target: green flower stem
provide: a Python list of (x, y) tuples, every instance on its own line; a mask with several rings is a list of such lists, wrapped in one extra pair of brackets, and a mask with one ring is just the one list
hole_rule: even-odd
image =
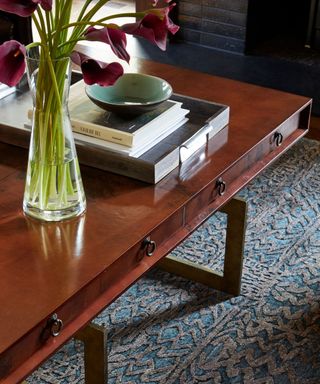
[[(46, 13), (45, 15), (46, 17), (47, 32), (49, 36), (50, 35), (52, 34), (51, 19), (52, 20), (50, 17), (51, 13), (47, 12)], [(52, 48), (52, 43), (51, 39), (48, 40), (49, 50), (53, 49)]]
[(83, 27), (92, 26), (105, 26), (103, 27), (109, 26), (109, 24), (104, 22), (104, 21), (109, 20), (111, 20), (115, 18), (123, 18), (121, 17), (127, 18), (129, 17), (142, 18), (145, 16), (145, 12), (127, 12), (129, 13), (125, 13), (110, 15), (95, 21), (77, 21), (66, 24), (61, 27), (61, 29), (65, 29), (77, 26)]
[[(109, 0), (98, 0), (97, 2), (87, 13), (83, 12), (82, 14), (81, 21), (79, 17), (78, 20), (74, 25), (75, 27), (71, 35), (71, 40), (73, 40), (81, 37), (86, 27), (86, 26), (90, 25), (91, 20), (94, 16), (101, 8), (102, 6), (106, 4)], [(68, 23), (65, 23), (65, 26), (71, 25), (72, 26), (69, 18)], [(86, 5), (88, 5), (87, 2)]]
[(82, 19), (87, 21), (91, 19), (101, 8), (101, 7), (105, 5), (109, 0), (98, 0), (96, 4), (84, 15), (83, 14)]
[(39, 201), (40, 209), (48, 209), (48, 205), (50, 201), (50, 196), (57, 194), (59, 202), (66, 202), (68, 193), (72, 184), (66, 165), (64, 164), (65, 156), (65, 136), (63, 130), (63, 115), (66, 111), (63, 110), (63, 102), (65, 83), (65, 75), (68, 63), (66, 60), (53, 62), (44, 49), (40, 56), (37, 78), (36, 101), (34, 115), (33, 139), (34, 151), (33, 156), (30, 189), (31, 201)]
[[(74, 46), (80, 41), (87, 41), (84, 37), (82, 38), (80, 38), (72, 40), (67, 40), (69, 41), (61, 44), (57, 47), (59, 50), (64, 47), (69, 46), (72, 44)], [(59, 59), (59, 57), (56, 58)]]
[(46, 38), (45, 31), (43, 31), (39, 22), (37, 18), (35, 13), (33, 14), (32, 15), (32, 20), (34, 23), (39, 34), (41, 41), (41, 45), (45, 44), (46, 40)]
[(93, 26), (116, 28), (110, 25), (104, 21), (111, 20), (114, 18), (126, 17), (133, 17), (140, 18), (144, 17), (145, 13), (143, 12), (138, 12), (136, 13), (128, 13), (118, 14), (111, 16), (106, 17), (96, 21), (78, 21), (67, 24), (61, 27), (61, 30), (65, 30), (70, 28), (75, 27), (71, 36), (67, 41), (60, 43), (56, 48), (59, 49), (66, 47), (66, 51), (72, 51), (75, 46), (79, 41), (86, 40), (83, 36), (83, 33), (86, 27)]
[[(87, 10), (89, 5), (91, 4), (92, 0), (86, 0), (86, 2), (85, 3), (81, 9), (81, 10), (77, 19), (79, 22), (83, 17), (84, 15)], [(107, 4), (107, 1), (106, 2)]]
[(48, 33), (48, 29), (50, 28), (46, 23), (45, 19), (42, 12), (41, 13), (40, 7), (37, 12), (37, 14), (39, 22), (39, 27), (42, 32), (41, 40), (46, 44), (48, 44), (48, 38), (47, 38), (49, 34)]
[(60, 15), (61, 15), (56, 26), (56, 33), (54, 37), (53, 51), (56, 52), (58, 46), (60, 41), (64, 41), (63, 42), (67, 40), (67, 31), (62, 31), (62, 27), (66, 20), (69, 21), (70, 19), (71, 12), (72, 6), (72, 0), (67, 0), (62, 3), (60, 3), (61, 11)]
[(55, 14), (54, 18), (55, 22), (54, 24), (54, 28), (56, 28), (56, 25), (60, 19), (60, 2), (61, 2), (60, 0), (56, 0), (56, 5), (54, 9), (55, 9)]

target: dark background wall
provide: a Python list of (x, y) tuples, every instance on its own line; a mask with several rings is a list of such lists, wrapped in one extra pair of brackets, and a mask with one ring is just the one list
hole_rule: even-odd
[(304, 47), (308, 39), (308, 31), (310, 7), (311, 0), (284, 0), (280, 1), (274, 0), (249, 0), (248, 9), (246, 44), (247, 52), (258, 47), (261, 44), (270, 43), (274, 42), (277, 46), (281, 40), (285, 45), (288, 41), (295, 42), (296, 46)]
[(31, 17), (26, 18), (20, 17), (13, 14), (0, 11), (0, 44), (8, 40), (14, 39), (24, 44), (29, 44), (32, 40)]
[(248, 0), (202, 0), (198, 1), (190, 0), (178, 0), (178, 21), (181, 28), (177, 38), (193, 43), (205, 46), (237, 53), (242, 53), (245, 51), (246, 29), (247, 18)]
[[(251, 50), (256, 49), (258, 44), (262, 44), (273, 39), (288, 40), (288, 38), (297, 42), (303, 46), (307, 41), (307, 35), (311, 0), (198, 0), (177, 0), (177, 20), (181, 28), (177, 37), (184, 41), (204, 46), (236, 53), (244, 54)], [(314, 38), (316, 27), (313, 21), (312, 25)]]

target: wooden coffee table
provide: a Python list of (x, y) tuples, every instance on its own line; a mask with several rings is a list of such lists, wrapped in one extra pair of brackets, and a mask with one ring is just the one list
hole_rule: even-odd
[[(25, 121), (25, 112), (17, 97), (13, 100), (11, 96), (0, 101), (0, 237), (0, 382), (13, 384), (22, 380), (49, 356), (74, 335), (85, 340), (87, 351), (88, 382), (98, 383), (96, 377), (103, 377), (105, 366), (103, 350), (101, 354), (101, 365), (96, 364), (98, 372), (90, 371), (90, 349), (103, 348), (105, 341), (105, 333), (95, 326), (84, 328), (94, 317), (158, 262), (168, 269), (235, 294), (239, 293), (242, 263), (241, 250), (243, 243), (245, 212), (245, 202), (232, 199), (246, 184), (302, 137), (308, 131), (311, 102), (308, 98), (143, 60), (132, 60), (131, 69), (163, 77), (172, 84), (174, 92), (229, 105), (231, 112), (227, 143), (211, 155), (206, 148), (186, 167), (177, 168), (155, 186), (83, 165), (81, 167), (88, 205), (86, 214), (74, 220), (58, 223), (41, 223), (25, 217), (22, 212), (22, 205), (27, 151), (21, 148), (26, 145), (25, 137), (11, 127), (21, 127)], [(223, 207), (231, 217), (224, 275), (219, 276), (206, 270), (200, 271), (194, 266), (163, 258), (214, 212)], [(85, 162), (82, 148), (78, 148), (80, 161)], [(231, 246), (230, 240), (235, 240), (235, 247)]]

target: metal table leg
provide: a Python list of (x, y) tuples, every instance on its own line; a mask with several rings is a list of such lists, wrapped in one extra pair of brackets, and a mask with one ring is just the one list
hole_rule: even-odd
[(206, 267), (202, 266), (190, 261), (182, 260), (174, 256), (169, 255), (162, 260), (156, 265), (168, 272), (173, 273), (186, 278), (209, 286), (216, 289), (235, 295), (240, 294), (243, 259), (247, 204), (243, 199), (238, 198), (234, 198), (219, 210), (228, 215), (225, 253), (223, 274)]

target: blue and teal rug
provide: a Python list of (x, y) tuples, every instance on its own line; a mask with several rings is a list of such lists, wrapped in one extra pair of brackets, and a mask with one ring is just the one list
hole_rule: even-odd
[[(97, 323), (104, 323), (109, 331), (108, 353), (109, 365), (109, 383), (152, 384), (231, 383), (316, 383), (320, 382), (320, 143), (304, 139), (240, 193), (248, 202), (248, 222), (242, 288), (240, 297), (232, 297), (155, 269), (150, 272), (95, 319)], [(176, 255), (197, 261), (216, 268), (222, 268), (226, 218), (224, 214), (217, 214), (208, 221), (175, 251)], [(71, 341), (27, 379), (30, 384), (59, 383), (84, 383), (84, 373), (81, 342)]]

